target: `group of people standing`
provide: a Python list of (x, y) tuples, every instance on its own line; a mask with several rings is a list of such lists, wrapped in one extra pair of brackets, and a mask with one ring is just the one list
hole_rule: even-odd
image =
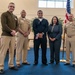
[[(14, 70), (18, 70), (19, 67), (21, 67), (21, 61), (23, 65), (30, 65), (29, 61), (28, 63), (26, 59), (27, 55), (28, 40), (28, 35), (30, 34), (31, 26), (30, 27), (30, 22), (27, 18), (26, 20), (26, 11), (24, 10), (21, 11), (21, 15), (18, 19), (17, 16), (14, 15), (13, 12), (15, 8), (15, 4), (12, 2), (10, 3), (9, 3), (8, 7), (8, 11), (7, 11), (3, 13), (2, 12), (1, 18), (2, 32), (1, 39), (0, 54), (0, 73), (4, 73), (4, 62), (6, 55), (8, 49), (9, 53), (9, 59), (8, 66), (9, 64), (9, 69)], [(16, 53), (16, 64), (17, 66), (14, 65), (14, 54)], [(15, 36), (17, 33), (17, 39), (15, 42)], [(13, 51), (15, 51), (14, 48), (15, 50), (15, 46), (16, 44), (16, 52)]]
[[(9, 61), (8, 66), (9, 64), (9, 69), (16, 70), (21, 67), (21, 61), (22, 63), (22, 64), (26, 65), (30, 65), (29, 61), (28, 63), (27, 60), (27, 53), (28, 37), (29, 33), (30, 35), (31, 28), (30, 23), (28, 19), (26, 19), (26, 11), (24, 10), (21, 11), (21, 17), (18, 19), (13, 13), (13, 12), (15, 8), (15, 4), (12, 2), (10, 3), (9, 3), (8, 7), (8, 11), (3, 13), (2, 13), (1, 17), (2, 33), (1, 39), (0, 54), (0, 73), (4, 73), (4, 62), (8, 48), (9, 48)], [(39, 52), (39, 46), (41, 46), (42, 52), (42, 64), (44, 65), (48, 65), (47, 62), (46, 54), (47, 50), (47, 34), (49, 39), (50, 53), (50, 62), (48, 63), (53, 64), (55, 60), (56, 64), (59, 64), (60, 60), (60, 50), (61, 42), (62, 36), (61, 38), (62, 32), (62, 26), (59, 22), (58, 17), (56, 16), (53, 17), (50, 26), (47, 19), (43, 18), (43, 12), (42, 10), (38, 10), (37, 15), (39, 17), (34, 19), (32, 27), (33, 27), (34, 37), (34, 65), (37, 65), (38, 64)], [(64, 29), (68, 37), (67, 42), (68, 40), (67, 45), (67, 49), (66, 47), (67, 51), (66, 50), (67, 54), (67, 60), (66, 65), (69, 65), (70, 63), (69, 58), (69, 54), (67, 53), (71, 53), (69, 51), (69, 44), (73, 46), (72, 48), (73, 54), (73, 66), (75, 66), (75, 57), (74, 52), (75, 54), (74, 45), (74, 37), (72, 39), (72, 36), (68, 34), (72, 34), (71, 33), (74, 35), (75, 31), (74, 33), (75, 28), (74, 25), (75, 27), (75, 22), (73, 22), (72, 15), (70, 15), (69, 18), (70, 19), (68, 23), (66, 24)], [(16, 51), (16, 65), (18, 66), (14, 66), (14, 56), (15, 40), (15, 36), (17, 32), (17, 36)], [(72, 29), (70, 33), (70, 30), (69, 29)], [(70, 23), (70, 28), (69, 26)]]

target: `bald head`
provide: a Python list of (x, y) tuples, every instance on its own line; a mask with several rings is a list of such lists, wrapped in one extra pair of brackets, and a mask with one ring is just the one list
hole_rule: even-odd
[(24, 18), (26, 17), (26, 12), (27, 11), (23, 10), (21, 12), (21, 17)]

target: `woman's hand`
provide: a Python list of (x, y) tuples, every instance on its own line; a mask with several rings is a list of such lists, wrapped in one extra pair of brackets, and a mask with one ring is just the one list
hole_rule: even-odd
[(48, 38), (52, 41), (55, 41), (57, 39), (55, 38)]
[(52, 38), (48, 38), (51, 40), (52, 42)]
[(54, 41), (57, 39), (55, 38), (51, 39)]

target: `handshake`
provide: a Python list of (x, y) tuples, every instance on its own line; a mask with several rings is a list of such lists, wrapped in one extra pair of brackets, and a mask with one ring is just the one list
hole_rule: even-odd
[(40, 33), (36, 34), (36, 39), (41, 38), (43, 38), (44, 33)]

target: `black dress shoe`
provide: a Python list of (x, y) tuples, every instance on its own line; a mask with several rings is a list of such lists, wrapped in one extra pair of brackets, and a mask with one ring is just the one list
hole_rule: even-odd
[(72, 67), (75, 67), (75, 64), (73, 64)]
[(0, 71), (0, 74), (3, 74), (4, 72), (4, 70), (2, 68)]
[(9, 69), (14, 70), (18, 70), (18, 67), (12, 66), (14, 67), (9, 67)]
[(38, 63), (37, 62), (32, 65), (37, 65)]
[(30, 65), (30, 63), (28, 62), (25, 62), (21, 64), (25, 65)]
[(56, 62), (56, 65), (60, 64), (58, 63), (60, 62)]
[(49, 65), (47, 63), (43, 63), (43, 65)]
[(70, 65), (70, 63), (66, 63), (63, 65)]
[(53, 64), (55, 62), (49, 62), (49, 64)]
[(18, 64), (17, 63), (17, 68), (19, 68), (23, 65)]

